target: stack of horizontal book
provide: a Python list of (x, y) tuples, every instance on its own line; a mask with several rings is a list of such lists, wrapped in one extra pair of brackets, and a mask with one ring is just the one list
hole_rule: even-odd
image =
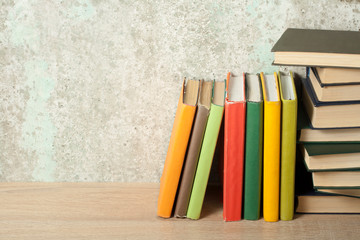
[[(228, 221), (237, 221), (242, 219), (255, 220), (260, 218), (261, 206), (263, 206), (263, 213), (265, 221), (292, 220), (294, 211), (294, 195), (297, 109), (297, 98), (295, 86), (292, 74), (273, 73), (269, 74), (244, 74), (236, 76), (229, 73), (226, 81), (217, 82), (190, 80), (184, 81), (179, 101), (160, 185), (160, 189), (158, 201), (158, 216), (166, 218), (174, 216), (182, 218), (199, 219), (208, 182), (209, 175), (217, 143), (224, 143), (220, 146), (222, 163), (221, 172), (223, 179), (223, 220)], [(223, 122), (224, 127), (223, 136), (219, 131)]]
[[(297, 212), (325, 213), (360, 213), (360, 32), (319, 30), (287, 29), (273, 48), (275, 55), (275, 64), (298, 65), (307, 66), (307, 78), (302, 80), (302, 103), (305, 109), (303, 114), (299, 114), (299, 122), (301, 126), (299, 141), (299, 150), (304, 160), (304, 164), (312, 179), (312, 187), (315, 191), (299, 194)], [(297, 181), (304, 182), (305, 174), (297, 176)]]

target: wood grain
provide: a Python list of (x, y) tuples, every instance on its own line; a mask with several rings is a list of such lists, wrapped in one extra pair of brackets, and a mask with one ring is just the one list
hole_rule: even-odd
[(200, 220), (174, 219), (163, 219), (156, 216), (156, 204), (159, 187), (158, 183), (0, 183), (0, 239), (10, 240), (15, 239), (136, 239), (254, 239), (358, 239), (360, 232), (360, 215), (296, 215), (294, 221), (282, 221), (274, 223), (267, 223), (262, 220), (256, 221), (222, 222), (222, 214), (221, 193), (219, 189), (212, 188), (207, 193), (202, 213)]

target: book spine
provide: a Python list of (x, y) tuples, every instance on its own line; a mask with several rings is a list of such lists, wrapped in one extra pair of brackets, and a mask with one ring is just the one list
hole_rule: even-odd
[(244, 148), (246, 103), (244, 102), (239, 102), (235, 103), (226, 101), (225, 106), (225, 117), (224, 150), (224, 180), (223, 203), (224, 204), (223, 217), (224, 221), (237, 221), (241, 219), (242, 212), (243, 180), (244, 152)]
[(260, 211), (262, 170), (262, 163), (263, 129), (263, 103), (247, 102), (246, 130), (245, 153), (245, 161), (244, 184), (244, 219), (249, 220), (255, 220), (259, 219), (260, 215)]
[(216, 145), (223, 114), (224, 107), (213, 104), (211, 104), (211, 108), (205, 132), (199, 159), (194, 181), (187, 212), (187, 217), (191, 219), (199, 219), (202, 207), (208, 180), (211, 167)]
[(264, 136), (263, 173), (264, 171), (263, 178), (263, 210), (264, 220), (271, 222), (278, 221), (279, 217), (279, 188), (280, 166), (280, 127), (281, 105), (281, 101), (273, 102), (265, 101), (264, 108)]

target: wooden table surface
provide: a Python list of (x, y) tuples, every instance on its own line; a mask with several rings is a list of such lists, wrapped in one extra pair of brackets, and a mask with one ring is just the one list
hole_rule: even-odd
[(156, 216), (156, 206), (159, 184), (155, 183), (0, 183), (0, 239), (10, 240), (15, 239), (108, 239), (229, 239), (360, 239), (360, 214), (354, 214), (347, 215), (311, 214), (297, 215), (293, 221), (281, 221), (274, 223), (268, 223), (263, 220), (255, 221), (223, 222), (222, 217), (221, 192), (215, 189), (208, 190), (200, 220), (174, 219), (163, 219)]

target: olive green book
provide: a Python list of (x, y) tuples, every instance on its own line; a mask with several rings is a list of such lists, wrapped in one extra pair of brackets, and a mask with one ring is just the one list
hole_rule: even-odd
[(214, 154), (217, 141), (222, 120), (223, 116), (224, 108), (225, 82), (215, 82), (214, 86), (213, 95), (213, 100), (211, 104), (210, 111), (205, 131), (201, 149), (195, 176), (188, 207), (186, 217), (192, 219), (199, 219), (204, 199)]
[(285, 75), (281, 73), (278, 74), (282, 107), (281, 146), (281, 150), (280, 157), (281, 155), (280, 184), (280, 220), (292, 220), (294, 215), (295, 173), (296, 145), (297, 110), (297, 97), (292, 72), (289, 73), (291, 74)]

